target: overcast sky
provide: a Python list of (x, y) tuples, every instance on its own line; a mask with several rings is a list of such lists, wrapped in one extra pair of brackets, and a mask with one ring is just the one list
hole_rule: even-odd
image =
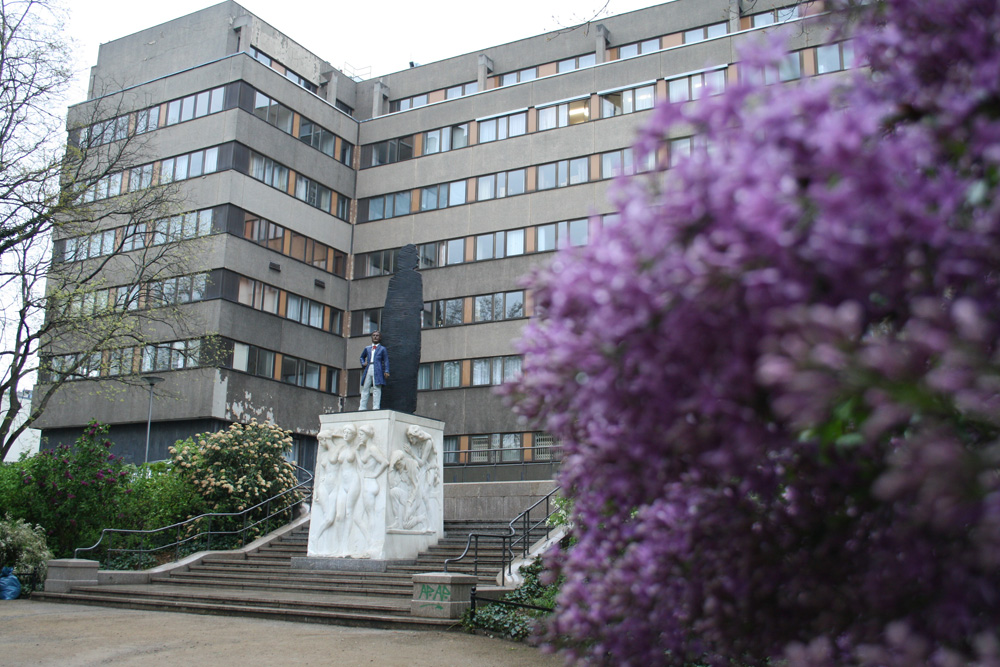
[[(410, 61), (426, 63), (578, 24), (594, 18), (623, 13), (665, 2), (661, 0), (504, 0), (500, 2), (473, 3), (462, 0), (433, 0), (424, 3), (405, 0), (356, 1), (304, 0), (237, 0), (242, 6), (339, 69), (348, 64), (358, 73), (376, 76), (407, 68)], [(66, 100), (71, 103), (84, 100), (88, 70), (97, 61), (98, 45), (216, 4), (215, 0), (172, 0), (168, 2), (138, 2), (134, 0), (62, 0), (71, 12), (67, 33), (75, 41), (78, 75), (77, 84)]]

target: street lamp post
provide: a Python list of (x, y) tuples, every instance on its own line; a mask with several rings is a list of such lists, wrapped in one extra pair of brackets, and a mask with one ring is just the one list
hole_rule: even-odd
[(151, 423), (153, 400), (153, 389), (155, 385), (163, 381), (165, 378), (154, 376), (142, 376), (142, 378), (149, 386), (149, 408), (147, 422), (147, 429), (145, 445), (145, 452), (144, 463), (148, 463), (148, 459), (150, 439)]

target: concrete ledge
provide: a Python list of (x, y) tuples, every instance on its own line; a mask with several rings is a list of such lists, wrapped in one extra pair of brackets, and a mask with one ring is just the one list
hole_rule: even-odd
[(348, 558), (306, 556), (308, 557), (291, 557), (291, 568), (316, 571), (342, 571), (365, 572), (386, 572), (388, 564), (392, 563), (399, 564), (413, 564), (413, 560), (401, 560), (354, 559)]
[(416, 617), (459, 619), (465, 611), (471, 607), (471, 592), (478, 582), (478, 578), (471, 575), (438, 572), (432, 573), (417, 574), (412, 577), (414, 590), (411, 602), (411, 614)]
[(98, 585), (98, 561), (82, 559), (54, 559), (47, 562), (47, 574), (44, 585), (45, 592), (62, 593), (68, 592), (73, 586)]
[(128, 584), (146, 584), (150, 582), (151, 575), (149, 571), (129, 571), (101, 570), (97, 573), (98, 585)]

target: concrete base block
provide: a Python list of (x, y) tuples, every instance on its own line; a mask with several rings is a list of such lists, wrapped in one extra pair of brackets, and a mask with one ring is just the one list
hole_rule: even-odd
[(404, 564), (411, 564), (415, 561), (410, 560), (406, 561), (394, 560), (361, 559), (324, 557), (291, 557), (291, 568), (318, 571), (343, 571), (366, 572), (385, 572), (389, 563)]
[(413, 575), (414, 594), (411, 603), (411, 615), (419, 617), (458, 619), (471, 607), (471, 593), (478, 581), (475, 576), (442, 572)]
[(48, 561), (48, 567), (44, 588), (45, 592), (63, 593), (68, 592), (73, 586), (98, 586), (98, 573), (99, 565), (97, 561), (82, 559), (56, 559)]

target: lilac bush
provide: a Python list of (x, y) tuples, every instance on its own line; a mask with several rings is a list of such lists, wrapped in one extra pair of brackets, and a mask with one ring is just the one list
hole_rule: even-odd
[[(695, 151), (675, 167), (617, 185), (621, 219), (579, 251), (562, 253), (532, 281), (541, 316), (525, 330), (523, 377), (506, 389), (514, 408), (561, 438), (567, 450), (561, 481), (573, 499), (577, 544), (551, 560), (566, 580), (545, 640), (572, 659), (611, 664), (814, 665), (1000, 665), (1000, 352), (997, 347), (1000, 304), (1000, 6), (996, 0), (885, 0), (831, 15), (852, 38), (859, 69), (794, 85), (766, 86), (743, 81), (698, 104), (660, 106), (639, 140), (638, 150), (659, 154), (681, 130), (698, 136)], [(743, 55), (743, 71), (774, 65), (783, 50), (774, 41)]]

